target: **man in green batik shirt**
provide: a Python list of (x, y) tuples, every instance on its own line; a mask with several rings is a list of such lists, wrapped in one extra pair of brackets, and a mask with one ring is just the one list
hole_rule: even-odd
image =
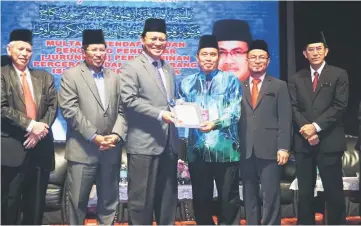
[(202, 225), (214, 225), (211, 209), (213, 196), (214, 179), (217, 187), (220, 210), (218, 224), (224, 224), (229, 225), (234, 224), (238, 225), (240, 220), (239, 211), (240, 204), (239, 191), (239, 162), (240, 158), (237, 123), (240, 117), (241, 86), (239, 80), (231, 73), (218, 70), (219, 54), (218, 44), (215, 36), (211, 35), (205, 35), (201, 37), (197, 54), (197, 60), (200, 68), (200, 72), (186, 77), (180, 83), (178, 87), (178, 97), (186, 102), (193, 102), (198, 103), (201, 107), (203, 116), (205, 120), (200, 129), (189, 129), (187, 149), (193, 196), (193, 204), (196, 223)]

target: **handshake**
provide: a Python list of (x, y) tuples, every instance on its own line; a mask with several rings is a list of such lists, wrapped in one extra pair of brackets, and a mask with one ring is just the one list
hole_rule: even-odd
[(33, 121), (33, 124), (30, 132), (26, 133), (24, 137), (26, 137), (26, 139), (24, 143), (23, 144), (25, 148), (26, 149), (30, 149), (35, 147), (39, 141), (43, 139), (47, 135), (49, 131), (49, 127), (46, 123)]
[(121, 139), (118, 135), (114, 134), (112, 134), (104, 136), (100, 135), (95, 135), (95, 136), (92, 141), (92, 142), (98, 146), (100, 151), (103, 151), (116, 147), (116, 144), (121, 141)]
[(315, 146), (316, 145), (320, 142), (319, 137), (316, 132), (317, 132), (315, 126), (312, 124), (307, 124), (303, 126), (302, 126), (299, 132), (307, 141), (308, 139), (308, 141), (311, 146)]

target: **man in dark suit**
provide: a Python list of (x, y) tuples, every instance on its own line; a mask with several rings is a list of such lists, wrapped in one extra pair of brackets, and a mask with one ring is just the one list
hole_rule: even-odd
[(309, 37), (305, 41), (303, 54), (310, 64), (310, 67), (299, 71), (289, 80), (289, 90), (291, 98), (293, 114), (294, 134), (294, 145), (299, 193), (298, 214), (298, 224), (315, 224), (315, 218), (313, 208), (314, 194), (314, 190), (316, 179), (316, 167), (318, 167), (319, 172), (323, 185), (328, 213), (327, 218), (329, 224), (344, 224), (345, 216), (345, 207), (342, 177), (342, 164), (341, 160), (343, 153), (346, 149), (346, 144), (344, 126), (342, 119), (347, 106), (349, 89), (347, 72), (343, 69), (326, 64), (325, 59), (328, 53), (328, 49), (322, 32), (308, 32)]
[(270, 62), (270, 57), (267, 44), (264, 40), (254, 40), (251, 45), (247, 56), (250, 72), (250, 77), (243, 83), (243, 98), (241, 102), (240, 138), (241, 160), (241, 168), (243, 183), (244, 198), (247, 224), (256, 225), (261, 223), (261, 215), (259, 195), (259, 185), (261, 185), (263, 199), (262, 224), (268, 224), (277, 225), (281, 224), (280, 211), (280, 166), (286, 164), (288, 160), (291, 140), (292, 116), (291, 105), (288, 91), (286, 83), (273, 77), (265, 72)]
[(32, 224), (41, 224), (44, 208), (46, 191), (50, 173), (54, 168), (54, 154), (53, 135), (50, 128), (55, 119), (57, 110), (57, 101), (56, 92), (52, 75), (44, 71), (28, 69), (28, 64), (32, 54), (32, 31), (24, 29), (19, 29), (11, 32), (10, 37), (10, 42), (7, 47), (7, 51), (12, 63), (1, 68), (1, 145), (2, 149), (1, 156), (1, 196), (2, 202), (1, 206), (2, 210), (1, 221), (2, 224), (15, 224), (19, 223), (20, 217), (19, 211), (21, 206), (23, 214), (21, 224), (29, 225)]
[(167, 40), (166, 31), (166, 25), (163, 19), (146, 19), (141, 39), (143, 46), (143, 53), (128, 63), (122, 68), (120, 77), (121, 81), (120, 85), (121, 97), (128, 123), (128, 136), (126, 146), (128, 157), (128, 204), (129, 224), (142, 225), (151, 225), (153, 221), (153, 211), (158, 225), (169, 225), (174, 224), (176, 211), (177, 199), (177, 155), (179, 146), (178, 141), (177, 131), (173, 123), (175, 115), (169, 109), (174, 104), (175, 84), (175, 75), (172, 67), (160, 58), (166, 47)]
[(68, 126), (65, 157), (68, 161), (67, 176), (69, 194), (69, 219), (71, 225), (83, 225), (86, 215), (89, 197), (94, 181), (96, 184), (97, 198), (97, 216), (98, 224), (112, 225), (119, 201), (119, 177), (121, 158), (121, 146), (126, 136), (126, 122), (123, 113), (120, 97), (120, 76), (103, 67), (106, 55), (106, 45), (102, 30), (83, 30), (83, 52), (85, 61), (76, 67), (66, 70), (62, 77), (58, 96), (60, 108)]

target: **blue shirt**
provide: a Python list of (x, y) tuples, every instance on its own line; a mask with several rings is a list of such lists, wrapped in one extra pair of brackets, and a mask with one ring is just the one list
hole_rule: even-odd
[[(103, 67), (102, 67), (100, 72), (96, 72), (92, 69), (89, 66), (89, 69), (91, 73), (93, 76), (95, 83), (97, 87), (98, 93), (100, 97), (103, 107), (105, 106), (105, 89), (104, 76), (104, 72)], [(90, 139), (91, 142), (97, 134), (94, 134)]]

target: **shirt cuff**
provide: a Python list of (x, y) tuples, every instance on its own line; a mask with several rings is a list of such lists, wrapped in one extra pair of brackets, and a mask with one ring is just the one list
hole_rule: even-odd
[(157, 120), (162, 121), (162, 115), (164, 111), (165, 110), (161, 110), (158, 117), (157, 116)]
[(29, 125), (26, 129), (27, 132), (31, 132), (36, 122), (37, 121), (31, 120), (31, 121)]
[(280, 149), (277, 151), (281, 151), (288, 152), (288, 150), (284, 149)]
[(89, 140), (90, 142), (94, 140), (93, 139), (97, 136), (96, 132), (93, 136), (91, 136)]
[(312, 126), (313, 124), (316, 129), (316, 131), (317, 133), (321, 131), (322, 130), (317, 123), (313, 122), (312, 124)]

